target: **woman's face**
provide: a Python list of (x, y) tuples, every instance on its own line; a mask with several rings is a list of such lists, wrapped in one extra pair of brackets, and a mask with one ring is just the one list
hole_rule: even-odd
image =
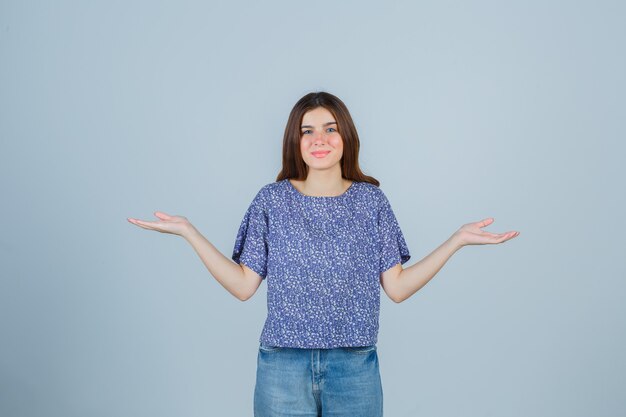
[(328, 169), (340, 163), (343, 153), (343, 142), (338, 130), (338, 126), (331, 112), (323, 107), (318, 107), (304, 114), (301, 125), (301, 135), (300, 146), (302, 158), (310, 169)]

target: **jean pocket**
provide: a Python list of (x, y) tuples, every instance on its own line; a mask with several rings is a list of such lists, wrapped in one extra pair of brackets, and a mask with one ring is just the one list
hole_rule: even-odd
[(283, 349), (282, 347), (276, 346), (269, 346), (262, 343), (260, 343), (259, 348), (260, 351), (266, 353), (271, 353), (276, 352)]
[(348, 352), (358, 354), (366, 354), (376, 350), (376, 345), (371, 345), (369, 346), (358, 346), (356, 347), (352, 346), (348, 347), (344, 347), (342, 348)]

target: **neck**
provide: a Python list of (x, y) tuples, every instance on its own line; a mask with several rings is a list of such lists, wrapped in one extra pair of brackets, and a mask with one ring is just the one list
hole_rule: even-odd
[(301, 183), (301, 192), (307, 195), (316, 196), (335, 196), (343, 194), (347, 189), (351, 183), (351, 181), (342, 178), (340, 166), (336, 165), (338, 169), (328, 170), (309, 170), (306, 180)]

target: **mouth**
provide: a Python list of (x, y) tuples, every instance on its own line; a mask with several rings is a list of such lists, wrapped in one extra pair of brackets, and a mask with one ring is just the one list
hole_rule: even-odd
[(313, 152), (311, 153), (314, 157), (319, 158), (323, 158), (331, 152), (329, 151), (321, 151), (317, 152)]

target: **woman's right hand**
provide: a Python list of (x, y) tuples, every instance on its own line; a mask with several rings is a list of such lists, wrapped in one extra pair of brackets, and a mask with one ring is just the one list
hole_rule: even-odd
[(132, 218), (126, 218), (129, 222), (145, 229), (155, 230), (159, 232), (173, 234), (183, 236), (190, 231), (193, 227), (186, 217), (169, 215), (158, 211), (153, 214), (160, 219), (157, 221), (145, 221)]

